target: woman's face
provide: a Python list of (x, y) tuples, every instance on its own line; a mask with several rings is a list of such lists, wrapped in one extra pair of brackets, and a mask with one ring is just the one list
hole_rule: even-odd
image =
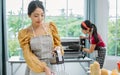
[(84, 34), (88, 34), (89, 30), (82, 29), (82, 31)]
[(40, 8), (36, 8), (35, 11), (33, 11), (29, 17), (31, 18), (33, 26), (34, 25), (38, 25), (42, 24), (42, 23), (44, 19), (44, 11)]

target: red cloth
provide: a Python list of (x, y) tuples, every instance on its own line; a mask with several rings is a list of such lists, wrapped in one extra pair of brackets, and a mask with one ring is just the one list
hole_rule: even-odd
[(118, 70), (120, 73), (120, 60), (118, 63), (117, 61)]
[(102, 39), (100, 35), (98, 33), (99, 42), (97, 43), (95, 42), (95, 38), (92, 36), (90, 38), (90, 44), (95, 44), (97, 45), (95, 46), (101, 47), (105, 47), (105, 44)]

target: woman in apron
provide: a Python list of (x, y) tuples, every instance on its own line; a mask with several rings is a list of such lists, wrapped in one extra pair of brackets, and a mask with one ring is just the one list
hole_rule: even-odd
[(57, 72), (55, 67), (53, 67), (50, 63), (50, 59), (52, 58), (52, 54), (53, 55), (55, 50), (57, 50), (57, 48), (60, 48), (62, 56), (64, 53), (64, 51), (63, 51), (61, 46), (60, 37), (59, 37), (57, 29), (54, 23), (52, 22), (48, 23), (44, 23), (44, 9), (43, 5), (41, 1), (31, 1), (28, 7), (28, 15), (31, 19), (32, 22), (30, 26), (26, 28), (19, 31), (18, 35), (18, 39), (21, 47), (23, 51), (24, 58), (27, 64), (27, 66), (26, 70), (25, 75), (57, 75)]
[(88, 37), (80, 36), (81, 39), (88, 39), (90, 43), (90, 48), (89, 49), (85, 48), (83, 48), (83, 52), (84, 51), (88, 53), (93, 53), (94, 51), (96, 61), (98, 61), (100, 65), (100, 68), (104, 67), (103, 66), (106, 53), (105, 43), (103, 41), (101, 37), (97, 32), (97, 29), (95, 25), (88, 20), (86, 20), (82, 22), (81, 25), (82, 31), (84, 34), (88, 34), (90, 36)]

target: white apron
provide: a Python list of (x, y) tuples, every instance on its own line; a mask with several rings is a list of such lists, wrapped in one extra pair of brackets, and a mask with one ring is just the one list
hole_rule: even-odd
[[(62, 64), (58, 65), (52, 65), (50, 64), (50, 60), (48, 59), (52, 58), (52, 54), (51, 53), (53, 49), (52, 39), (51, 35), (49, 35), (47, 31), (43, 26), (43, 28), (46, 32), (47, 34), (46, 35), (42, 35), (35, 37), (35, 32), (34, 32), (33, 28), (32, 28), (34, 36), (32, 39), (31, 37), (30, 43), (31, 49), (34, 54), (41, 60), (39, 61), (43, 61), (46, 62), (49, 67), (50, 69), (51, 67), (52, 73), (53, 71), (55, 75), (66, 75), (64, 71), (65, 69), (64, 70), (64, 66), (62, 63), (63, 66), (60, 65)], [(40, 73), (36, 73), (32, 71), (27, 67), (25, 75), (45, 75), (45, 72)], [(61, 67), (61, 71), (60, 69)]]

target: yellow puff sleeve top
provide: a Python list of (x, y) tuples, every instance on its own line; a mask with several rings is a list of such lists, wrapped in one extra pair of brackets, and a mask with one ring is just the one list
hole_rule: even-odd
[[(32, 36), (33, 38), (33, 33), (30, 33), (29, 29), (27, 28), (25, 29), (20, 30), (18, 34), (18, 39), (20, 44), (20, 48), (21, 47), (23, 51), (23, 55), (26, 62), (28, 66), (32, 71), (37, 72), (41, 72), (45, 71), (44, 68), (46, 65), (46, 63), (41, 61), (34, 55), (30, 49), (30, 40)], [(49, 25), (51, 34), (53, 39), (53, 43), (54, 47), (59, 46), (61, 46), (61, 43), (60, 38), (58, 34), (57, 28), (53, 22), (50, 22)], [(62, 54), (64, 54), (64, 50), (60, 50), (62, 51)]]

